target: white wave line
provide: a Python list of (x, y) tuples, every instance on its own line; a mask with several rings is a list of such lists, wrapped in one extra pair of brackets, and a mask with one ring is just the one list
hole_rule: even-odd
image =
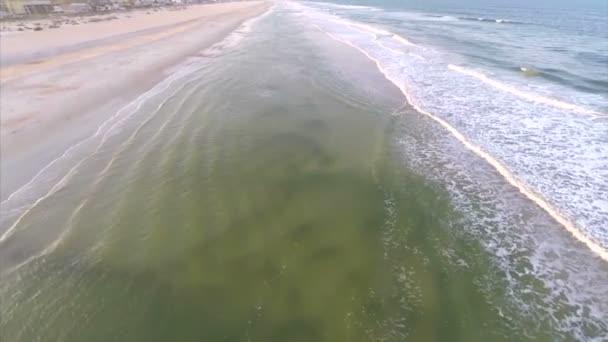
[(429, 117), (441, 125), (468, 149), (480, 157), (493, 167), (510, 184), (519, 190), (526, 197), (546, 212), (556, 221), (568, 231), (578, 240), (583, 243), (593, 252), (605, 261), (608, 261), (608, 251), (583, 233), (570, 219), (565, 216), (556, 208), (518, 179), (501, 163), (481, 148), (471, 142), (461, 133), (446, 121), (421, 108), (414, 100), (402, 83), (392, 78), (382, 67), (379, 61), (368, 54), (368, 52), (354, 44), (337, 37), (314, 24), (318, 29), (326, 34), (332, 39), (350, 46), (358, 50), (374, 62), (379, 70), (384, 76), (389, 81), (399, 88), (410, 104), (414, 108), (419, 112)]
[[(121, 144), (120, 151), (114, 154), (112, 158), (98, 176), (93, 186), (96, 188), (105, 177), (107, 172), (111, 167), (119, 154), (123, 152), (127, 146), (131, 143), (134, 138), (144, 126), (150, 122), (158, 113), (164, 105), (188, 84), (200, 79), (200, 78), (187, 82), (174, 92), (161, 103), (150, 117), (147, 118), (131, 135), (126, 141)], [(71, 214), (68, 227), (54, 243), (34, 257), (19, 265), (20, 267), (31, 261), (43, 256), (53, 251), (63, 240), (71, 230), (74, 220), (78, 214), (90, 199), (90, 197), (83, 200), (77, 208)], [(162, 130), (175, 115), (173, 115), (167, 119), (161, 128)], [(177, 109), (176, 111), (173, 113), (177, 113)]]
[[(178, 131), (174, 134), (171, 140), (166, 146), (169, 146), (175, 142), (183, 133), (186, 126), (185, 124), (182, 124)], [(158, 165), (160, 166), (159, 169), (162, 170), (165, 168), (170, 156), (170, 153), (164, 153), (164, 158), (160, 161)], [(193, 110), (191, 110), (188, 116), (185, 120), (188, 120), (194, 116), (195, 110), (194, 108)], [(183, 149), (186, 150), (188, 149)], [(190, 153), (193, 154), (195, 153)]]
[[(163, 106), (178, 93), (182, 91), (187, 85), (197, 81), (203, 77), (200, 77), (184, 83), (168, 97), (160, 103), (152, 115), (147, 118), (143, 123), (139, 125), (135, 131), (131, 134), (127, 140), (123, 142), (116, 153), (114, 153), (111, 159), (106, 166), (98, 176), (94, 184), (95, 187), (104, 179), (107, 172), (111, 167), (117, 158), (133, 141), (135, 137), (139, 134), (140, 130), (152, 120), (158, 113)], [(168, 119), (161, 126), (157, 131), (151, 140), (155, 139), (166, 127), (170, 121), (174, 118), (183, 104), (186, 100), (186, 97)]]
[[(41, 202), (55, 193), (68, 181), (76, 170), (86, 161), (92, 156), (98, 153), (107, 140), (108, 135), (120, 124), (137, 112), (149, 97), (146, 97), (145, 99), (137, 104), (136, 108), (123, 118), (112, 125), (104, 134), (100, 142), (94, 152), (82, 159), (66, 173), (62, 179), (57, 183), (44, 195), (38, 198), (28, 209), (24, 211), (4, 233), (0, 237), (0, 243), (2, 243), (12, 235), (18, 225), (29, 212)], [(162, 102), (157, 108), (153, 116), (160, 110), (165, 103), (177, 93), (177, 91)], [(163, 89), (163, 91), (167, 89), (176, 79), (172, 79)]]
[(54, 251), (64, 240), (72, 230), (73, 226), (73, 222), (75, 218), (82, 209), (88, 200), (86, 199), (76, 208), (70, 217), (68, 221), (68, 225), (66, 229), (62, 232), (58, 238), (45, 248), (39, 253), (32, 256), (28, 258), (24, 261), (10, 268), (3, 271), (2, 273), (7, 274), (11, 273), (35, 260), (44, 256)]
[(407, 53), (411, 56), (417, 58), (421, 60), (425, 60), (425, 58), (417, 54), (413, 53)]
[[(9, 202), (12, 198), (20, 193), (24, 190), (40, 177), (43, 173), (59, 161), (63, 159), (79, 146), (98, 137), (105, 126), (111, 122), (112, 120), (121, 115), (122, 112), (139, 101), (139, 108), (141, 104), (151, 97), (167, 89), (172, 83), (191, 72), (184, 71), (170, 76), (161, 83), (168, 82), (164, 88), (155, 92), (156, 86), (139, 96), (134, 100), (120, 109), (116, 113), (101, 124), (93, 135), (82, 140), (66, 149), (62, 155), (54, 159), (41, 169), (27, 182), (8, 196), (6, 199), (1, 201), (0, 205), (3, 205)], [(263, 13), (246, 21), (237, 29), (232, 32), (236, 32), (242, 28), (249, 27), (254, 23), (272, 13), (275, 7), (274, 5), (270, 7)], [(224, 39), (205, 49), (210, 50), (224, 42), (226, 40)]]
[(498, 89), (527, 100), (567, 110), (583, 113), (601, 115), (608, 115), (608, 113), (604, 113), (585, 108), (578, 105), (558, 100), (532, 93), (529, 93), (490, 78), (485, 74), (475, 71), (466, 69), (449, 63), (448, 68), (459, 73), (472, 77), (482, 82), (490, 85)]
[[(123, 118), (111, 126), (104, 134), (101, 141), (94, 152), (82, 159), (64, 175), (62, 179), (51, 188), (47, 194), (39, 198), (17, 218), (17, 219), (0, 237), (0, 244), (10, 238), (18, 225), (27, 214), (42, 201), (51, 196), (60, 189), (62, 185), (70, 179), (73, 172), (77, 170), (81, 164), (97, 153), (105, 143), (108, 135), (116, 126), (123, 122), (139, 110), (143, 104), (150, 98), (164, 91), (177, 80), (197, 70), (187, 70), (177, 73), (164, 80), (161, 84), (167, 82), (163, 88), (155, 91), (158, 85), (137, 97), (136, 99), (123, 107), (99, 126), (94, 135), (82, 140), (71, 146), (59, 157), (53, 160), (39, 171), (34, 177), (10, 195), (3, 201), (0, 204), (4, 204), (8, 202), (16, 195), (20, 193), (25, 189), (54, 164), (64, 158), (73, 150), (82, 144), (97, 137), (101, 134), (102, 129), (125, 110), (136, 103), (136, 108)], [(165, 103), (188, 84), (201, 78), (197, 78), (183, 84), (178, 90), (174, 92), (159, 105), (152, 116), (155, 116)], [(274, 7), (272, 5), (269, 9), (259, 16), (251, 19), (241, 25), (246, 27), (269, 14), (273, 11)], [(96, 180), (96, 185), (104, 178), (103, 174), (111, 167), (117, 155), (116, 153), (103, 171), (101, 172), (102, 176)], [(29, 259), (24, 263), (20, 264), (19, 267), (45, 254), (44, 250), (42, 253)], [(152, 118), (148, 118), (143, 124), (139, 126), (135, 134), (131, 134), (130, 141), (140, 129)], [(85, 199), (75, 212), (79, 211), (88, 199)], [(206, 49), (213, 49), (216, 45), (221, 44), (223, 40)], [(27, 207), (27, 205), (20, 208), (21, 209)]]
[(390, 47), (385, 45), (382, 43), (377, 39), (375, 39), (374, 42), (379, 46), (382, 48), (392, 51), (392, 52), (398, 54), (403, 55), (406, 53), (403, 51), (401, 51)]
[[(178, 93), (183, 90), (186, 86), (203, 78), (203, 76), (186, 82), (179, 88), (175, 91), (160, 104), (154, 114), (145, 120), (131, 135), (127, 141), (123, 142), (120, 147), (120, 151), (114, 154), (111, 160), (99, 174), (93, 186), (96, 187), (105, 179), (107, 171), (111, 168), (118, 155), (124, 151), (127, 146), (131, 143), (133, 139), (146, 124), (156, 116), (161, 108), (172, 98)], [(160, 134), (175, 117), (189, 96), (183, 99), (172, 114), (161, 126), (149, 141), (155, 140)], [(47, 254), (53, 251), (56, 247), (63, 239), (68, 234), (63, 234), (54, 244), (56, 245), (51, 249), (46, 249), (41, 253), (35, 257), (30, 259), (25, 263), (20, 264), (19, 267), (20, 267), (29, 262)], [(82, 208), (90, 199), (90, 197), (83, 200), (77, 208), (72, 214), (70, 220), (72, 224), (74, 219)], [(192, 91), (190, 96), (201, 88), (199, 87)], [(141, 162), (141, 158), (136, 162), (135, 167)], [(195, 113), (193, 109), (192, 114)], [(149, 145), (147, 143), (144, 147)]]
[(142, 128), (146, 126), (152, 119), (154, 119), (162, 107), (180, 91), (184, 88), (186, 84), (191, 82), (187, 82), (170, 96), (161, 103), (156, 109), (151, 116), (150, 116), (142, 123), (138, 126), (134, 132), (130, 135), (128, 139), (123, 142), (120, 146), (118, 151), (112, 155), (112, 157), (106, 166), (99, 174), (94, 184), (96, 186), (104, 179), (108, 170), (109, 170), (120, 154), (124, 152), (127, 147), (131, 144)]
[[(407, 54), (403, 51), (398, 50), (385, 45), (376, 39), (377, 40), (374, 40), (375, 43), (382, 48), (392, 51), (394, 53), (402, 55), (403, 55)], [(420, 60), (424, 61), (427, 60), (423, 57), (419, 55), (414, 53), (408, 52), (407, 55), (411, 56)]]
[[(143, 147), (144, 149), (144, 153), (147, 153), (146, 149), (164, 130), (169, 123), (173, 120), (186, 99), (186, 97), (171, 115), (148, 141)], [(105, 174), (109, 169), (114, 161), (114, 157), (123, 151), (119, 151), (106, 166), (98, 176), (93, 186), (96, 187), (105, 179)], [(139, 158), (132, 167), (130, 172), (134, 172), (139, 166), (144, 158)], [(78, 208), (73, 212), (73, 216), (77, 214), (77, 213), (85, 203), (89, 201), (90, 197), (83, 200)], [(201, 79), (199, 78), (188, 83)], [(49, 250), (48, 253), (52, 252), (54, 250)], [(43, 256), (42, 252), (38, 257)], [(124, 198), (120, 200), (120, 201), (124, 201)]]
[[(149, 145), (155, 141), (161, 134), (165, 129), (170, 122), (174, 119), (178, 112), (189, 98), (193, 94), (201, 88), (197, 87), (192, 93), (184, 98), (176, 108), (176, 110), (172, 113), (171, 117), (167, 119), (149, 140), (149, 142), (143, 146), (143, 153), (146, 154), (149, 152), (147, 150)], [(145, 155), (138, 159), (133, 166), (131, 172), (139, 167), (142, 161), (145, 157)], [(190, 113), (192, 114), (195, 112), (193, 111)], [(197, 79), (198, 80), (201, 78)], [(197, 80), (192, 80), (195, 81)]]
[[(4, 200), (0, 204), (3, 205), (7, 203), (15, 196), (24, 190), (39, 178), (42, 174), (56, 163), (66, 157), (72, 151), (83, 144), (98, 137), (101, 133), (104, 127), (122, 114), (124, 110), (137, 103), (140, 108), (141, 104), (154, 95), (167, 89), (177, 78), (168, 82), (163, 89), (159, 91), (155, 91), (156, 87), (153, 88), (137, 97), (136, 99), (123, 107), (112, 116), (101, 124), (93, 135), (86, 138), (71, 146), (60, 156), (54, 159), (40, 170), (27, 182), (18, 189), (12, 193)], [(164, 81), (170, 80), (169, 78)]]
[(371, 33), (378, 35), (383, 35), (388, 36), (394, 40), (404, 45), (409, 46), (417, 46), (408, 40), (398, 34), (382, 29), (377, 28), (373, 26), (365, 24), (353, 22), (344, 22), (348, 25), (360, 31)]
[[(451, 64), (447, 67), (452, 70), (477, 79), (498, 89), (527, 100), (551, 106), (558, 108), (586, 114), (606, 116), (608, 113), (586, 108), (575, 104), (532, 93), (528, 93), (508, 85), (492, 79), (482, 73)], [(407, 46), (418, 46), (405, 38), (395, 33), (366, 24), (354, 22), (335, 16), (334, 22), (345, 25), (362, 32), (376, 35), (376, 39), (379, 36), (387, 36)], [(409, 55), (422, 60), (426, 60), (421, 56), (410, 52)], [(394, 51), (393, 48), (384, 47)]]

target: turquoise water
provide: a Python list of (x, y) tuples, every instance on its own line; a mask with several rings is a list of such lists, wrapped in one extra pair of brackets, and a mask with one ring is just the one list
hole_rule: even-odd
[(9, 341), (539, 341), (602, 340), (606, 335), (608, 266), (495, 171), (487, 162), (461, 144), (440, 125), (414, 107), (367, 50), (357, 45), (369, 43), (345, 27), (329, 27), (315, 10), (292, 3), (277, 3), (269, 14), (244, 26), (222, 43), (189, 60), (185, 66), (105, 126), (98, 139), (78, 150), (66, 164), (67, 177), (49, 197), (25, 207), (29, 211), (6, 211), (2, 228), (11, 232), (0, 246), (2, 268), (0, 336)]

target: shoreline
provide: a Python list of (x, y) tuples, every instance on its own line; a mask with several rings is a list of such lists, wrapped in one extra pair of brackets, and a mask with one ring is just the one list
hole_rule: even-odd
[[(367, 50), (347, 39), (337, 37), (315, 24), (316, 28), (332, 39), (348, 46), (366, 56), (369, 60), (374, 62), (379, 72), (396, 87), (400, 90), (407, 102), (416, 112), (429, 118), (438, 124), (464, 147), (486, 163), (505, 181), (531, 202), (535, 206), (546, 213), (549, 217), (574, 239), (585, 246), (596, 257), (608, 262), (608, 250), (602, 240), (585, 232), (585, 227), (560, 207), (559, 203), (555, 203), (552, 199), (536, 189), (510, 167), (507, 162), (494, 155), (488, 149), (472, 139), (460, 128), (436, 113), (426, 110), (420, 104), (416, 97), (398, 77), (383, 65), (381, 60), (371, 54)], [(572, 104), (539, 96), (526, 95), (526, 99), (540, 102), (549, 106), (571, 110), (577, 113), (601, 114), (601, 113)], [(490, 80), (486, 78), (484, 83), (489, 83), (496, 88), (518, 96), (525, 93), (518, 91), (513, 91), (513, 88), (497, 86), (500, 82)], [(401, 37), (389, 31), (391, 38), (400, 43), (409, 46), (409, 42), (403, 42)], [(449, 69), (459, 71), (463, 68), (450, 64)]]
[[(535, 141), (533, 137), (550, 138), (544, 131), (511, 146), (510, 113), (487, 104), (509, 100), (525, 121), (531, 107), (496, 89), (455, 71), (421, 39), (411, 46), (390, 32), (401, 32), (391, 13), (341, 21), (317, 13), (293, 10), (291, 3), (278, 3), (257, 17), (250, 6), (198, 21), (134, 32), (48, 58), (47, 62), (22, 65), (33, 70), (7, 82), (13, 91), (33, 94), (23, 106), (41, 109), (15, 133), (37, 139), (10, 147), (20, 170), (34, 170), (0, 203), (0, 293), (6, 300), (0, 330), (14, 341), (59, 340), (67, 342), (91, 339), (147, 341), (178, 335), (183, 340), (265, 340), (298, 338), (353, 342), (377, 339), (424, 339), (441, 331), (440, 339), (586, 340), (601, 337), (608, 330), (606, 289), (608, 266), (514, 184), (529, 184), (534, 197), (553, 194), (524, 176), (544, 174), (545, 168), (525, 173), (515, 162), (523, 149), (501, 150), (501, 146), (525, 147), (532, 159), (552, 165), (540, 152), (551, 145)], [(475, 134), (478, 130), (497, 140), (496, 146)], [(574, 196), (572, 210), (585, 212)], [(569, 185), (557, 177), (551, 184)]]
[[(0, 62), (3, 68), (16, 64), (23, 64), (42, 59), (68, 52), (99, 46), (123, 39), (140, 36), (147, 33), (158, 32), (204, 19), (208, 19), (213, 22), (218, 21), (217, 16), (224, 16), (247, 7), (257, 1), (194, 5), (184, 8), (169, 8), (153, 12), (141, 10), (117, 13), (113, 15), (103, 15), (92, 17), (95, 21), (78, 21), (75, 25), (66, 25), (53, 29), (38, 31), (28, 31), (0, 36), (4, 47), (0, 51)], [(0, 75), (3, 83), (5, 75)], [(0, 26), (6, 26), (3, 22)]]
[[(1, 198), (4, 204), (9, 195), (26, 184), (43, 168), (63, 153), (72, 145), (94, 133), (98, 126), (123, 107), (173, 73), (176, 66), (222, 40), (246, 21), (262, 14), (270, 7), (270, 2), (256, 1), (198, 5), (160, 22), (146, 14), (124, 20), (125, 25), (116, 25), (116, 21), (89, 24), (95, 32), (88, 41), (83, 41), (81, 32), (66, 36), (62, 29), (45, 32), (29, 32), (17, 35), (1, 37), (4, 56), (19, 53), (30, 54), (35, 42), (45, 36), (53, 36), (47, 42), (47, 46), (52, 46), (59, 52), (44, 59), (2, 66), (0, 70), (0, 82), (3, 88), (0, 104), (2, 110), (0, 131), (2, 164), (1, 169)], [(18, 45), (9, 45), (16, 37), (31, 38)], [(22, 46), (31, 46), (29, 51)]]

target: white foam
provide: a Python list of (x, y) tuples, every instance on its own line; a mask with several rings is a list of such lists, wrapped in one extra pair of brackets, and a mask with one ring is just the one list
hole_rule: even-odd
[[(119, 119), (121, 123), (125, 117), (127, 118), (140, 109), (143, 104), (151, 98), (164, 91), (176, 81), (191, 71), (187, 70), (173, 74), (148, 91), (140, 95), (136, 99), (120, 109), (113, 115), (101, 124), (97, 129), (94, 134), (70, 146), (58, 157), (54, 159), (46, 165), (39, 171), (28, 181), (11, 194), (4, 200), (0, 204), (3, 204), (3, 210), (11, 210), (10, 205), (13, 200), (18, 196), (26, 192), (35, 188), (36, 182), (40, 180), (51, 167), (67, 158), (74, 151), (80, 147), (101, 137), (106, 137), (116, 125), (115, 121)], [(4, 240), (5, 232), (0, 238), (0, 242)], [(108, 129), (105, 128), (114, 122), (114, 124)]]
[[(502, 314), (510, 318), (516, 310), (539, 318), (545, 312), (557, 329), (569, 336), (586, 337), (581, 324), (591, 324), (596, 328), (607, 327), (602, 321), (607, 303), (598, 296), (606, 279), (601, 273), (607, 259), (608, 233), (603, 230), (608, 222), (608, 201), (600, 200), (608, 190), (608, 147), (606, 140), (608, 129), (605, 121), (594, 121), (594, 114), (584, 115), (568, 107), (526, 99), (449, 68), (445, 54), (418, 46), (393, 45), (385, 32), (356, 33), (363, 31), (343, 20), (337, 20), (327, 14), (301, 8), (299, 12), (329, 37), (358, 50), (375, 63), (380, 72), (400, 89), (411, 105), (425, 117), (449, 132), (450, 136), (483, 161), (494, 179), (489, 181), (499, 190), (487, 190), (476, 184), (467, 186), (466, 191), (483, 191), (470, 196), (482, 201), (483, 211), (464, 227), (475, 229), (486, 250), (496, 258), (505, 273), (495, 279), (505, 279), (509, 296), (513, 297), (514, 311)], [(445, 163), (433, 166), (446, 177), (456, 205), (471, 202), (462, 196), (461, 181), (451, 179), (454, 173), (468, 172), (477, 178), (475, 162), (456, 160), (464, 165), (456, 168)], [(522, 206), (525, 216), (511, 207), (513, 199), (504, 204), (505, 189), (496, 178), (496, 173), (528, 200)], [(565, 319), (559, 309), (564, 305), (591, 310), (584, 315), (569, 313)], [(531, 276), (541, 281), (546, 287), (540, 290), (535, 287), (520, 289)], [(525, 291), (537, 292), (539, 302), (527, 303)], [(546, 255), (534, 257), (542, 244), (549, 241)], [(426, 158), (429, 146), (421, 145), (415, 152)], [(557, 260), (568, 255), (567, 265), (551, 264), (551, 260)], [(531, 222), (528, 215), (543, 216), (543, 223)], [(581, 292), (579, 278), (593, 288)], [(493, 201), (501, 204), (499, 209), (485, 208)], [(430, 167), (427, 163), (419, 172), (428, 176)], [(566, 283), (557, 279), (567, 273), (571, 277)], [(520, 268), (529, 262), (533, 263), (534, 269)], [(567, 239), (564, 232), (569, 233), (577, 239)], [(537, 205), (528, 209), (530, 200)], [(476, 209), (479, 203), (468, 206)], [(581, 248), (580, 241), (589, 248)], [(561, 225), (565, 230), (555, 231)], [(404, 59), (404, 54), (414, 57)]]
[(74, 220), (88, 201), (88, 199), (86, 199), (73, 211), (67, 222), (66, 227), (57, 238), (46, 247), (38, 253), (31, 256), (22, 262), (7, 269), (1, 270), (0, 269), (0, 273), (5, 274), (9, 274), (34, 261), (51, 253), (56, 250), (65, 239), (69, 235), (73, 229), (74, 225)]
[[(97, 176), (93, 183), (93, 187), (98, 187), (101, 182), (105, 179), (109, 171), (119, 155), (133, 142), (134, 138), (138, 135), (142, 128), (152, 120), (166, 104), (170, 100), (183, 90), (187, 85), (200, 80), (203, 77), (199, 77), (184, 83), (171, 94), (162, 101), (147, 119), (143, 121), (119, 147), (117, 151), (112, 156), (110, 160)], [(73, 229), (74, 221), (84, 206), (92, 199), (88, 197), (83, 199), (69, 217), (66, 227), (56, 239), (40, 252), (30, 257), (21, 263), (3, 272), (7, 274), (12, 272), (26, 265), (35, 260), (51, 253), (61, 244)], [(178, 105), (176, 110), (170, 115), (156, 132), (154, 136), (148, 140), (150, 142), (155, 140), (164, 130), (172, 119), (177, 113), (181, 105)], [(23, 213), (24, 217), (37, 203)], [(93, 154), (84, 159), (83, 162), (91, 156), (100, 150), (96, 150)], [(14, 235), (7, 235), (6, 238), (7, 239)], [(0, 240), (1, 245), (5, 240)], [(16, 221), (14, 227), (18, 224)], [(140, 160), (135, 163), (139, 164)], [(186, 100), (185, 98), (182, 103)]]
[[(574, 104), (561, 101), (525, 91), (492, 79), (483, 73), (465, 68), (457, 65), (449, 64), (448, 67), (452, 70), (456, 71), (465, 75), (473, 77), (500, 90), (507, 92), (523, 99), (548, 105), (562, 109), (574, 111), (575, 112), (591, 114), (608, 115), (608, 113), (604, 113), (585, 108)], [(521, 68), (522, 71), (526, 71), (529, 69)]]
[(274, 6), (271, 6), (263, 13), (255, 17), (249, 19), (244, 22), (236, 29), (232, 32), (225, 38), (221, 41), (206, 49), (204, 55), (207, 57), (215, 57), (221, 55), (226, 51), (238, 45), (253, 29), (258, 22), (269, 15), (274, 11)]
[(249, 33), (255, 25), (257, 23), (261, 20), (265, 18), (274, 12), (275, 8), (275, 5), (271, 5), (266, 11), (259, 15), (255, 17), (249, 19), (242, 24), (240, 29), (237, 29), (237, 31)]
[[(123, 107), (99, 126), (94, 134), (70, 146), (58, 157), (54, 159), (42, 168), (28, 181), (12, 193), (0, 203), (3, 214), (12, 213), (18, 213), (18, 217), (0, 236), (0, 244), (5, 242), (15, 231), (20, 222), (40, 203), (54, 194), (65, 185), (84, 162), (100, 151), (112, 133), (133, 115), (139, 111), (145, 102), (165, 91), (177, 81), (198, 70), (201, 66), (194, 61), (179, 69), (148, 91), (140, 95), (133, 101)], [(89, 143), (93, 143), (100, 138), (100, 140), (93, 152), (86, 154), (72, 167), (43, 195), (24, 205), (22, 201), (28, 201), (29, 193), (36, 189), (54, 166), (69, 159), (80, 147), (85, 147)], [(259, 16), (249, 19), (223, 40), (206, 49), (208, 54), (215, 54), (234, 46), (240, 41), (244, 35), (251, 31), (251, 27), (260, 19), (272, 13), (274, 7), (270, 7), (267, 11)], [(152, 117), (177, 91), (163, 101), (153, 113)], [(184, 89), (185, 83), (178, 90)]]
[(373, 33), (379, 35), (387, 36), (404, 45), (409, 46), (416, 46), (405, 38), (397, 34), (369, 25), (360, 23), (352, 22), (348, 22), (348, 25), (360, 29), (364, 31)]
[(309, 4), (312, 4), (325, 8), (329, 7), (338, 9), (355, 10), (365, 10), (378, 11), (382, 11), (379, 8), (370, 6), (354, 5), (334, 4), (335, 3), (314, 2), (309, 2)]
[[(447, 187), (453, 204), (465, 216), (461, 226), (467, 229), (453, 229), (453, 233), (473, 236), (473, 240), (480, 242), (496, 261), (508, 281), (507, 294), (513, 306), (502, 306), (503, 315), (508, 319), (521, 316), (521, 311), (531, 320), (554, 320), (554, 326), (566, 336), (577, 336), (578, 341), (589, 339), (581, 329), (582, 323), (600, 330), (608, 328), (608, 322), (605, 318), (608, 303), (604, 295), (608, 281), (608, 273), (600, 272), (606, 265), (603, 261), (590, 257), (590, 251), (575, 248), (574, 241), (564, 241), (559, 231), (537, 211), (505, 190), (501, 182), (496, 182), (490, 168), (482, 164), (478, 166), (464, 153), (439, 134), (431, 132), (420, 136), (404, 135), (400, 143), (408, 167), (437, 183)], [(494, 287), (505, 288), (490, 277), (478, 284), (490, 294), (496, 293)], [(530, 282), (531, 277), (542, 280), (542, 287)], [(467, 260), (477, 259), (469, 250), (466, 256)], [(563, 305), (569, 307), (568, 314), (564, 316)], [(584, 315), (579, 311), (588, 311)]]
[[(95, 149), (92, 153), (88, 154), (78, 161), (58, 182), (54, 184), (48, 192), (35, 200), (32, 204), (26, 208), (13, 223), (0, 237), (0, 243), (4, 243), (15, 231), (20, 222), (37, 206), (43, 201), (53, 195), (65, 185), (80, 167), (84, 163), (100, 151), (116, 128), (120, 127), (126, 120), (139, 111), (141, 107), (151, 96), (145, 96), (142, 100), (135, 102), (137, 103), (129, 113), (118, 120), (105, 131)], [(174, 94), (173, 94), (162, 102), (151, 115), (152, 118)], [(157, 95), (168, 88), (176, 79), (169, 82), (161, 82), (165, 84), (161, 87), (162, 91), (153, 93)], [(60, 157), (51, 162), (52, 163), (58, 161), (62, 157)], [(140, 128), (144, 125), (142, 124)], [(31, 180), (28, 184), (32, 182)]]
[(373, 57), (366, 51), (351, 42), (341, 39), (330, 33), (324, 30), (317, 25), (318, 28), (334, 40), (344, 43), (360, 51), (376, 64), (385, 77), (399, 88), (407, 99), (408, 103), (414, 107), (417, 111), (430, 117), (441, 125), (467, 148), (483, 159), (495, 168), (497, 172), (533, 202), (548, 213), (559, 223), (563, 226), (576, 238), (603, 259), (608, 261), (608, 251), (596, 242), (581, 232), (577, 226), (557, 208), (533, 190), (526, 184), (517, 177), (506, 167), (499, 161), (480, 147), (476, 145), (445, 120), (421, 108), (412, 96), (402, 81), (392, 76), (384, 69), (379, 60)]

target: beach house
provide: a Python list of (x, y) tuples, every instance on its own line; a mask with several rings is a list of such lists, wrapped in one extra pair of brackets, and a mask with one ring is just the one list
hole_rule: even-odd
[(41, 14), (49, 13), (53, 7), (50, 0), (1, 0), (0, 6), (0, 10), (9, 14), (14, 15)]
[(18, 15), (26, 13), (23, 0), (1, 0), (0, 5), (0, 11), (14, 15)]

